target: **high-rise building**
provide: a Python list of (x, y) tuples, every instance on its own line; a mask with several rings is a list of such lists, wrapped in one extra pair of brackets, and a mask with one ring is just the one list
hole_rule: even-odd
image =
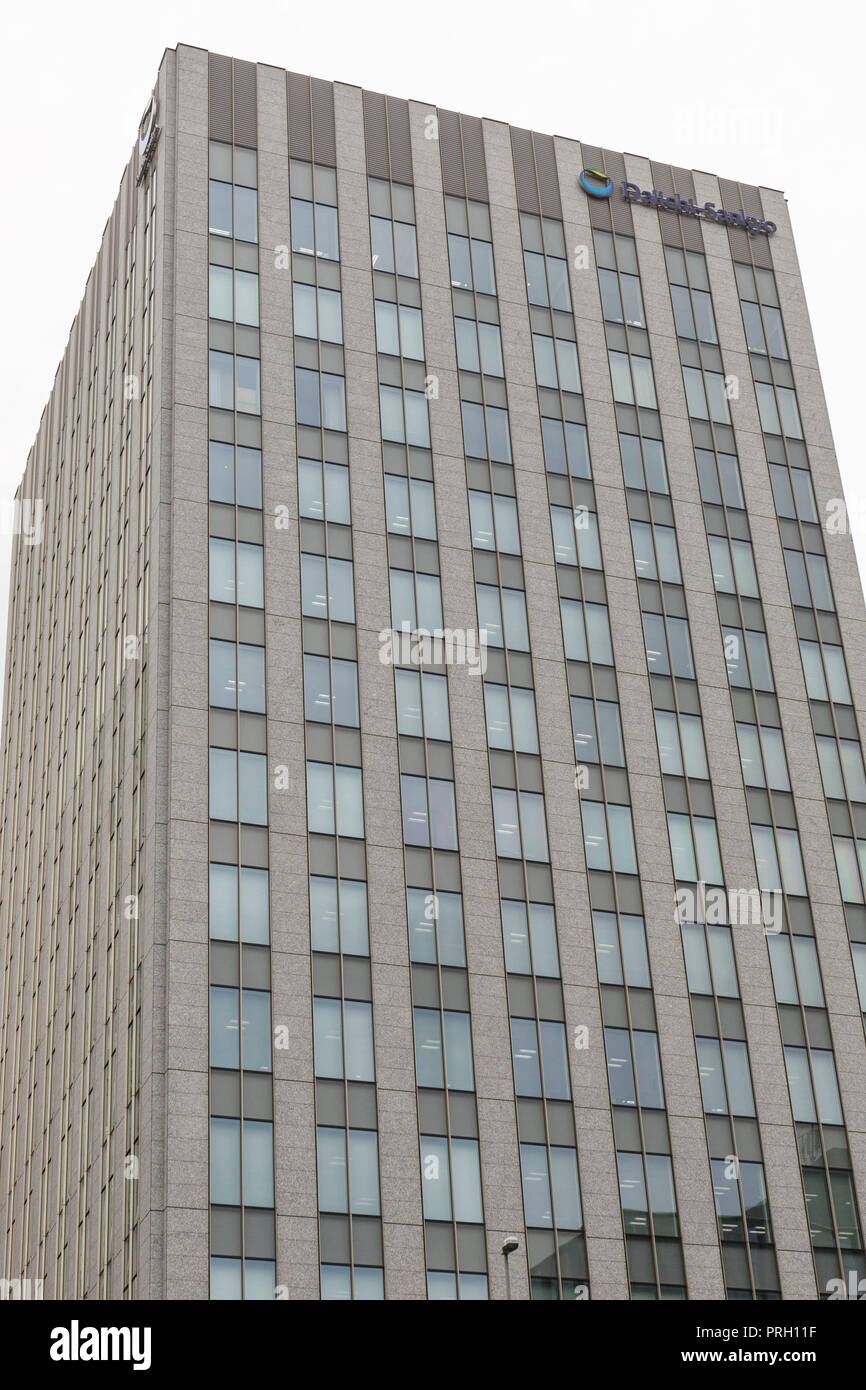
[(24, 475), (13, 569), (3, 738), (0, 1221), (3, 1279), (42, 1279), (47, 1298), (504, 1299), (701, 1299), (823, 1299), (865, 1274), (866, 730), (866, 619), (785, 199), (780, 192), (181, 46), (166, 53)]

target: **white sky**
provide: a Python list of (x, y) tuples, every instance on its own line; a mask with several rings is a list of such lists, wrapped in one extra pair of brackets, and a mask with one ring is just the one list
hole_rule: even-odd
[[(861, 171), (863, 53), (852, 29), (856, 5), (828, 0), (818, 8), (801, 0), (729, 0), (715, 7), (695, 0), (593, 0), (592, 4), (539, 0), (493, 5), (454, 0), (333, 0), (304, 6), (291, 0), (151, 0), (146, 4), (42, 2), (8, 7), (0, 34), (7, 57), (0, 97), (4, 129), (6, 214), (0, 221), (6, 314), (0, 361), (0, 504), (16, 489), (164, 49), (180, 42), (369, 88), (784, 190), (788, 198), (861, 570), (866, 572), (866, 485), (860, 468), (857, 417), (864, 391), (854, 360), (863, 303), (862, 244), (866, 182)], [(10, 539), (0, 533), (0, 664), (4, 658)]]

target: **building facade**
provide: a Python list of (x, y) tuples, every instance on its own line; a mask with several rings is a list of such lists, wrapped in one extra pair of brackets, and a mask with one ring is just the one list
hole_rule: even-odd
[(0, 1066), (0, 1276), (44, 1280), (44, 1297), (179, 1299), (818, 1299), (866, 1275), (862, 1233), (866, 1180), (866, 829), (864, 608), (785, 199), (777, 192), (183, 46), (167, 51), (19, 490), (35, 526), (15, 538), (3, 742)]

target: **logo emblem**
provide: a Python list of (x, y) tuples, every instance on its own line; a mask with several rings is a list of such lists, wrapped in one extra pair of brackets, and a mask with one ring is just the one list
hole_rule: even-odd
[(602, 171), (594, 169), (585, 169), (580, 173), (578, 182), (585, 192), (594, 197), (601, 198), (609, 198), (612, 194), (614, 185), (612, 179)]

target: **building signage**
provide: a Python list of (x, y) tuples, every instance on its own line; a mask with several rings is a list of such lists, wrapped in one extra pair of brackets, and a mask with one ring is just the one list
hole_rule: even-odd
[(140, 122), (137, 147), (138, 163), (137, 184), (141, 183), (153, 156), (160, 133), (160, 128), (157, 123), (158, 109), (157, 97), (153, 96), (147, 106)]
[[(623, 198), (628, 201), (714, 222), (741, 227), (752, 235), (766, 234), (771, 236), (777, 229), (776, 223), (748, 216), (742, 209), (736, 212), (730, 212), (710, 201), (698, 206), (693, 198), (684, 198), (678, 194), (666, 194), (657, 190), (643, 190), (636, 184), (624, 181), (620, 186)], [(583, 169), (578, 180), (580, 186), (591, 196), (598, 198), (610, 198), (615, 186), (612, 179), (601, 171), (593, 169)]]

